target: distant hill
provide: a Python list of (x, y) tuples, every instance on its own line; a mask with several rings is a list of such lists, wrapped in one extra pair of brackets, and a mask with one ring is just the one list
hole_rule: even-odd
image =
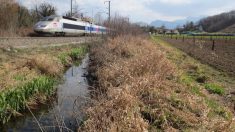
[(235, 24), (233, 24), (233, 25), (219, 31), (220, 32), (231, 33), (235, 33)]
[(177, 27), (178, 26), (182, 26), (187, 22), (193, 21), (194, 23), (197, 22), (202, 18), (204, 17), (200, 16), (201, 17), (187, 17), (189, 18), (173, 21), (168, 21), (156, 20), (150, 23), (152, 24), (149, 25), (157, 27), (161, 27), (163, 24), (166, 28), (170, 29), (173, 29)]
[(212, 16), (201, 19), (199, 23), (200, 23), (201, 26), (202, 24), (203, 29), (208, 32), (220, 32), (218, 31), (227, 32), (235, 32), (235, 28), (233, 28), (235, 23), (235, 10), (233, 11), (232, 11), (224, 13), (217, 15)]

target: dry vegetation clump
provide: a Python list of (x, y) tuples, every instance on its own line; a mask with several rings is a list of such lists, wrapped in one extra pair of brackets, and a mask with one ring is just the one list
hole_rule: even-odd
[(108, 40), (106, 44), (98, 45), (91, 48), (91, 71), (97, 82), (94, 86), (95, 100), (92, 107), (87, 110), (87, 119), (79, 130), (80, 131), (152, 131), (163, 130), (167, 131), (188, 130), (219, 130), (222, 126), (217, 125), (221, 122), (230, 122), (223, 118), (219, 118), (217, 121), (212, 119), (207, 116), (210, 109), (203, 98), (192, 93), (189, 88), (181, 84), (177, 83), (178, 76), (175, 72), (175, 66), (168, 61), (163, 53), (161, 52), (159, 47), (146, 38), (139, 36), (135, 37), (131, 36), (121, 36)]
[(96, 102), (95, 102), (97, 105), (88, 110), (89, 116), (90, 117), (86, 122), (84, 127), (82, 131), (133, 131), (131, 132), (140, 131), (145, 131), (147, 127), (147, 123), (142, 118), (140, 112), (139, 114), (139, 110), (138, 103), (139, 103), (138, 99), (131, 94), (131, 91), (124, 91), (126, 90), (121, 91), (117, 89), (116, 90), (112, 90), (108, 95), (109, 97), (103, 99)]
[[(41, 75), (43, 75), (53, 77), (59, 77), (67, 65), (68, 62), (71, 66), (71, 62), (72, 63), (79, 60), (86, 52), (86, 47), (84, 46), (65, 46), (61, 47), (55, 47), (44, 49), (38, 49), (20, 50), (12, 49), (9, 51), (0, 48), (0, 89), (14, 88), (21, 85), (31, 81), (32, 80)], [(73, 53), (73, 56), (77, 56), (80, 58), (77, 60), (72, 60), (72, 58), (68, 55), (72, 53)], [(66, 61), (66, 64), (64, 64), (64, 61)]]
[(30, 61), (28, 63), (29, 66), (37, 69), (43, 74), (49, 75), (52, 76), (59, 76), (63, 70), (64, 69), (63, 65), (58, 58), (51, 56), (50, 56), (46, 54), (38, 54), (40, 55), (35, 55), (31, 57)]
[(18, 60), (17, 62), (5, 63), (4, 62), (1, 66), (0, 73), (0, 90), (7, 88), (11, 88), (28, 82), (35, 78), (38, 74), (36, 70), (30, 69), (30, 68), (26, 66), (27, 61), (23, 60)]
[(10, 62), (6, 62), (1, 64), (0, 75), (0, 89), (13, 88), (19, 86), (20, 86), (31, 81), (39, 76), (43, 74), (47, 76), (56, 77), (57, 77), (61, 74), (64, 69), (63, 65), (62, 64), (59, 59), (50, 55), (46, 54), (38, 54), (40, 55), (35, 55), (29, 56), (25, 58), (19, 58), (15, 59)]

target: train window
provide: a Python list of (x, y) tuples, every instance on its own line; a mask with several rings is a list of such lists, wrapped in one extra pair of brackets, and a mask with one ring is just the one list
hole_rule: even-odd
[(56, 18), (54, 17), (45, 17), (40, 20), (42, 21), (52, 21)]
[(48, 17), (45, 17), (40, 20), (42, 21), (47, 21)]
[(48, 18), (47, 21), (53, 21), (55, 19), (53, 18)]

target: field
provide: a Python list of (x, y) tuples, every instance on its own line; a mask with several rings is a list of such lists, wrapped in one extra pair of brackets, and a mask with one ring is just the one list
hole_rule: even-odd
[(213, 36), (212, 37), (206, 36), (207, 37), (196, 36), (194, 39), (193, 36), (187, 37), (185, 35), (184, 39), (182, 36), (175, 36), (171, 37), (169, 36), (167, 37), (161, 37), (164, 41), (168, 42), (174, 46), (185, 52), (191, 56), (199, 60), (204, 63), (208, 64), (214, 67), (227, 73), (232, 76), (235, 76), (235, 40), (233, 37)]

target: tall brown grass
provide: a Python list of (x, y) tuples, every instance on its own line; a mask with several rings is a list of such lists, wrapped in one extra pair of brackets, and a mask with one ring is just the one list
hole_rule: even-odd
[[(87, 111), (88, 118), (78, 131), (148, 131), (146, 130), (152, 131), (163, 130), (167, 131), (188, 130), (203, 130), (201, 131), (216, 130), (224, 126), (218, 125), (221, 122), (225, 122), (228, 124), (230, 123), (224, 119), (213, 120), (207, 117), (209, 109), (202, 97), (192, 94), (188, 87), (182, 85), (177, 82), (177, 75), (175, 66), (166, 59), (165, 55), (158, 46), (154, 44), (147, 38), (140, 36), (120, 36), (113, 39), (109, 39), (105, 44), (93, 46), (91, 49), (91, 64), (90, 71), (97, 79), (93, 89), (94, 96), (95, 96), (93, 104)], [(230, 128), (228, 126), (225, 130)]]
[(28, 60), (28, 64), (32, 67), (33, 67), (37, 69), (43, 74), (49, 75), (52, 76), (59, 76), (63, 70), (64, 69), (63, 65), (58, 58), (45, 54), (39, 54), (32, 56), (30, 60), (29, 62)]

